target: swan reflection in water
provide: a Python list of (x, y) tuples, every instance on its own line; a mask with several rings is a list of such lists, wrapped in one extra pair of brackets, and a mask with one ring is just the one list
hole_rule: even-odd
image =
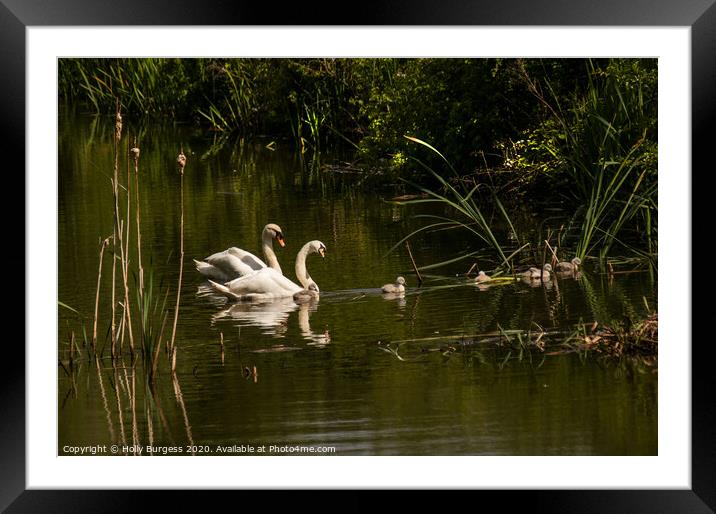
[(406, 305), (405, 291), (401, 292), (383, 292), (381, 296), (385, 300), (391, 301), (395, 301), (400, 309), (403, 309)]
[(277, 337), (283, 337), (287, 330), (290, 313), (298, 309), (298, 305), (294, 302), (292, 298), (280, 298), (273, 301), (259, 302), (246, 302), (232, 303), (227, 307), (216, 313), (212, 317), (213, 322), (221, 320), (236, 320), (242, 325), (255, 326), (261, 328), (262, 332)]
[(233, 303), (212, 316), (212, 322), (223, 320), (236, 320), (242, 325), (259, 327), (263, 333), (277, 337), (285, 337), (291, 313), (297, 310), (298, 324), (302, 337), (309, 341), (309, 345), (327, 345), (331, 340), (328, 330), (318, 333), (314, 332), (310, 326), (310, 313), (317, 311), (318, 301), (317, 297), (295, 301), (291, 297), (262, 302), (245, 302)]
[(310, 301), (305, 301), (300, 303), (298, 313), (298, 323), (302, 336), (310, 342), (306, 344), (316, 346), (325, 346), (331, 342), (331, 337), (327, 328), (322, 332), (317, 333), (312, 330), (310, 326), (310, 313), (317, 311), (317, 300), (312, 300)]

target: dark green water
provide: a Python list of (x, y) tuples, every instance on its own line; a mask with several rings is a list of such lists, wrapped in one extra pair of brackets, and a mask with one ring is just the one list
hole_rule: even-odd
[[(644, 300), (656, 308), (656, 285), (646, 272), (618, 276), (612, 282), (587, 269), (580, 279), (564, 279), (551, 289), (515, 283), (479, 289), (462, 278), (471, 260), (434, 270), (419, 289), (404, 247), (385, 255), (398, 240), (425, 222), (411, 217), (416, 212), (384, 202), (381, 193), (340, 192), (321, 171), (309, 171), (286, 144), (271, 152), (261, 144), (232, 144), (213, 152), (210, 137), (182, 127), (150, 126), (140, 134), (140, 174), (143, 264), (153, 269), (156, 290), (167, 294), (165, 339), (171, 331), (179, 272), (180, 180), (175, 161), (181, 144), (188, 158), (184, 179), (184, 261), (177, 336), (177, 374), (173, 379), (162, 353), (158, 381), (150, 388), (140, 359), (133, 367), (128, 356), (114, 366), (109, 356), (110, 251), (105, 252), (98, 344), (105, 347), (104, 359), (88, 360), (85, 352), (68, 367), (69, 332), (81, 340), (81, 327), (71, 312), (59, 309), (59, 357), (66, 368), (58, 368), (59, 454), (69, 454), (71, 446), (110, 445), (166, 446), (215, 454), (218, 446), (251, 445), (334, 447), (337, 455), (655, 455), (657, 451), (657, 373), (577, 354), (509, 351), (486, 338), (468, 346), (460, 345), (461, 336), (490, 333), (498, 329), (569, 330), (580, 321), (605, 323), (645, 314)], [(92, 319), (97, 278), (99, 241), (112, 233), (112, 149), (110, 127), (95, 119), (61, 116), (59, 147), (59, 300)], [(310, 256), (307, 267), (321, 289), (320, 301), (299, 306), (292, 301), (232, 306), (209, 291), (191, 261), (234, 245), (259, 254), (260, 232), (268, 221), (282, 226), (288, 246), (276, 250), (285, 274), (292, 278), (295, 255), (304, 242), (319, 238), (327, 247), (326, 259)], [(414, 239), (412, 249), (418, 264), (437, 262), (478, 246), (454, 231)], [(402, 298), (385, 298), (377, 288), (405, 273), (409, 288)], [(126, 183), (126, 161), (120, 161), (121, 184)]]

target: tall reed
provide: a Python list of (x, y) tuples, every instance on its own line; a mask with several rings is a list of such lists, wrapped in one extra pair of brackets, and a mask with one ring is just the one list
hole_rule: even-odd
[(544, 144), (552, 155), (558, 156), (569, 179), (569, 190), (579, 206), (572, 219), (581, 226), (575, 254), (581, 258), (595, 254), (604, 259), (616, 242), (631, 252), (647, 254), (622, 241), (625, 230), (645, 234), (647, 253), (655, 253), (656, 226), (653, 222), (657, 214), (656, 129), (655, 124), (656, 90), (648, 90), (636, 72), (619, 68), (619, 63), (615, 61), (604, 69), (597, 68), (592, 61), (587, 61), (587, 90), (582, 94), (575, 93), (568, 102), (562, 101), (549, 82), (545, 80), (548, 94), (543, 94), (540, 87), (521, 69), (530, 90), (547, 107), (560, 128), (557, 137), (547, 138)]
[[(449, 208), (455, 213), (454, 217), (429, 214), (416, 215), (415, 218), (422, 218), (435, 221), (410, 233), (393, 246), (390, 251), (396, 248), (404, 242), (422, 232), (429, 230), (444, 230), (459, 229), (468, 231), (490, 248), (501, 262), (500, 266), (510, 268), (509, 258), (492, 229), (490, 223), (478, 204), (477, 195), (479, 187), (488, 188), (480, 183), (470, 187), (458, 179), (454, 185), (440, 174), (417, 159), (412, 158), (417, 162), (435, 178), (441, 187), (441, 191), (431, 189), (408, 180), (404, 181), (428, 196), (425, 198), (419, 198), (396, 202), (402, 205), (411, 205), (429, 203), (441, 205)], [(517, 237), (517, 233), (503, 205), (494, 192), (490, 190), (490, 198), (496, 209), (497, 214), (503, 219)], [(446, 164), (455, 178), (459, 178), (457, 173), (448, 160), (436, 149), (428, 143), (417, 138), (405, 135), (406, 139), (426, 147), (439, 156)], [(476, 251), (465, 256), (475, 255)], [(444, 263), (455, 261), (452, 259)]]
[(119, 236), (119, 224), (120, 222), (118, 200), (118, 164), (119, 154), (118, 149), (122, 131), (122, 116), (121, 116), (119, 99), (115, 98), (115, 116), (114, 147), (114, 162), (112, 184), (113, 199), (114, 203), (113, 232), (112, 242), (113, 246), (112, 273), (112, 304), (111, 308), (112, 312), (111, 337), (111, 353), (113, 359), (117, 354), (116, 311), (116, 262), (118, 254), (117, 249), (117, 243)]
[[(159, 352), (165, 331), (168, 313), (166, 308), (169, 291), (161, 282), (157, 285), (152, 268), (151, 257), (146, 270), (142, 252), (139, 163), (140, 151), (135, 137), (130, 149), (121, 153), (123, 122), (120, 103), (117, 98), (115, 105), (115, 122), (112, 134), (114, 153), (111, 179), (112, 195), (112, 234), (103, 240), (99, 252), (99, 260), (95, 296), (94, 315), (91, 321), (92, 339), (84, 338), (89, 349), (98, 357), (98, 336), (105, 250), (111, 247), (112, 257), (109, 298), (111, 313), (108, 330), (111, 340), (111, 358), (115, 366), (120, 362), (124, 353), (123, 342), (126, 334), (129, 341), (129, 353), (133, 358), (136, 354), (135, 341), (135, 323), (138, 323), (141, 352), (148, 378), (153, 381), (158, 371)], [(179, 309), (184, 249), (183, 238), (183, 181), (181, 188), (180, 249), (180, 274), (171, 343), (174, 348)], [(126, 185), (120, 183), (120, 158), (124, 154), (127, 159)], [(133, 216), (136, 227), (136, 237), (130, 230)], [(168, 357), (175, 367), (176, 352)], [(137, 257), (136, 266), (132, 266), (132, 257), (135, 253)], [(120, 317), (117, 312), (118, 307), (123, 309)], [(130, 284), (132, 274), (136, 279)], [(120, 298), (116, 297), (120, 286)], [(74, 309), (66, 307), (79, 315)], [(84, 329), (84, 317), (81, 321)], [(117, 284), (119, 278), (122, 284)]]
[[(140, 152), (136, 137), (131, 145), (122, 146), (130, 139), (123, 135), (123, 121), (120, 103), (117, 99), (112, 135), (114, 152), (110, 180), (112, 191), (112, 234), (101, 240), (93, 316), (86, 317), (75, 309), (58, 301), (58, 305), (74, 313), (82, 328), (89, 361), (94, 360), (111, 441), (123, 444), (141, 445), (142, 411), (137, 409), (136, 373), (142, 372), (145, 389), (146, 423), (150, 444), (154, 439), (153, 416), (158, 415), (164, 429), (168, 431), (169, 423), (159, 404), (158, 387), (160, 370), (168, 369), (173, 383), (178, 407), (181, 411), (189, 443), (194, 444), (189, 417), (179, 385), (177, 373), (177, 347), (176, 340), (182, 284), (184, 252), (184, 213), (183, 170), (186, 159), (182, 152), (179, 162), (182, 175), (180, 187), (180, 238), (179, 277), (171, 338), (168, 338), (171, 310), (168, 306), (170, 289), (154, 272), (151, 253), (143, 255), (139, 158)], [(110, 303), (112, 316), (107, 323), (111, 341), (111, 374), (109, 380), (114, 394), (104, 388), (102, 358), (105, 345), (98, 344), (100, 325), (100, 309), (103, 302)], [(74, 329), (70, 336), (69, 361), (62, 361), (65, 354), (60, 352), (59, 364), (73, 382), (76, 364), (80, 350)], [(108, 249), (112, 255), (112, 272), (109, 278), (106, 272), (109, 265), (104, 257)], [(166, 355), (167, 363), (162, 362), (162, 348), (165, 342), (170, 344)], [(126, 175), (118, 172), (123, 165), (127, 166)], [(122, 345), (126, 335), (129, 341), (128, 347)], [(135, 235), (130, 232), (132, 224), (136, 225)], [(128, 354), (131, 358), (130, 363), (124, 360)], [(92, 331), (90, 340), (87, 332), (90, 327)], [(112, 420), (112, 410), (117, 416)], [(138, 345), (135, 349), (135, 334)]]
[(176, 84), (187, 84), (186, 67), (190, 65), (179, 59), (154, 58), (128, 59), (121, 59), (61, 59), (59, 67), (60, 82), (66, 96), (83, 97), (93, 107), (96, 113), (111, 112), (116, 98), (121, 98), (127, 112), (132, 113), (173, 115), (177, 106), (181, 106), (189, 98), (189, 87), (176, 87)]
[(97, 342), (97, 329), (99, 314), (99, 302), (101, 282), (104, 251), (109, 246), (109, 237), (102, 241), (99, 256), (99, 264), (97, 281), (96, 292), (95, 305), (92, 336), (92, 350), (95, 351)]
[[(126, 244), (123, 232), (126, 226), (120, 214), (119, 203), (119, 150), (122, 134), (123, 124), (119, 99), (116, 99), (114, 146), (114, 169), (112, 182), (114, 206), (114, 226), (113, 249), (114, 258), (113, 263), (113, 321), (114, 319), (114, 300), (116, 272), (115, 267), (117, 257), (119, 256), (124, 295), (123, 308), (123, 321), (121, 326), (126, 328), (129, 335), (130, 352), (134, 355), (134, 344), (131, 317), (131, 307), (129, 297), (128, 270), (128, 247), (129, 237), (127, 233)], [(127, 193), (127, 231), (129, 226), (130, 195), (129, 180), (126, 187)], [(116, 333), (113, 334), (112, 356), (117, 357), (116, 338)], [(124, 335), (124, 329), (121, 333), (119, 353), (120, 352)], [(129, 179), (129, 168), (127, 178)]]
[(237, 129), (244, 131), (254, 124), (254, 113), (256, 106), (256, 95), (254, 91), (253, 80), (246, 64), (240, 60), (225, 62), (222, 66), (214, 65), (210, 68), (216, 71), (218, 80), (225, 82), (225, 87), (220, 89), (225, 92), (216, 102), (206, 97), (207, 109), (197, 109), (198, 114), (207, 120), (215, 130), (224, 131), (230, 131)]
[(184, 221), (183, 184), (184, 170), (187, 160), (182, 148), (177, 159), (180, 173), (180, 244), (179, 273), (175, 311), (170, 348), (170, 354), (172, 357), (172, 371), (174, 370), (175, 364), (175, 359), (176, 355), (174, 346), (176, 333), (176, 329), (179, 315), (179, 310), (183, 272), (184, 250)]

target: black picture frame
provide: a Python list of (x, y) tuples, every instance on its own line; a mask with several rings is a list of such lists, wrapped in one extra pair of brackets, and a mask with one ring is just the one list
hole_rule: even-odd
[[(0, 0), (0, 146), (5, 179), (15, 179), (13, 196), (24, 199), (25, 139), (25, 99), (26, 26), (195, 25), (415, 25), (676, 26), (691, 27), (692, 101), (692, 170), (702, 165), (712, 171), (707, 154), (712, 145), (716, 110), (716, 0), (661, 0), (631, 2), (574, 0), (570, 2), (514, 0), (482, 2), (461, 2), (393, 1), (353, 4), (342, 12), (335, 1), (296, 5), (294, 9), (278, 8), (270, 3), (174, 0), (167, 2), (69, 0), (58, 2), (35, 0)], [(713, 362), (708, 356), (710, 345), (683, 341), (692, 347), (692, 490), (583, 490), (471, 491), (458, 494), (476, 496), (482, 502), (495, 499), (502, 510), (522, 506), (555, 512), (712, 512), (716, 511), (716, 404), (713, 400), (714, 383)], [(171, 492), (129, 491), (26, 490), (25, 387), (25, 350), (18, 340), (5, 340), (5, 368), (0, 375), (0, 404), (3, 414), (0, 426), (0, 507), (10, 512), (123, 512), (145, 510), (153, 499), (160, 499), (163, 507), (217, 504), (229, 494), (216, 491)], [(16, 269), (24, 268), (22, 285), (19, 272), (5, 278), (9, 291), (24, 291), (25, 264), (25, 224), (5, 222), (13, 232), (6, 236), (15, 242), (8, 260)], [(253, 492), (243, 490), (237, 508), (253, 504), (277, 508), (300, 505), (304, 492), (289, 495), (272, 493), (269, 501)], [(340, 500), (341, 510), (364, 510), (373, 504), (372, 494), (352, 491)], [(4, 202), (3, 220), (17, 219), (17, 207)], [(422, 492), (412, 492), (411, 501), (425, 502)], [(684, 179), (691, 181), (693, 175), (684, 169)], [(26, 305), (19, 298), (13, 297), (15, 306)], [(684, 249), (685, 258), (690, 258), (692, 249)], [(17, 159), (12, 168), (8, 160)], [(699, 219), (692, 210), (692, 219)]]

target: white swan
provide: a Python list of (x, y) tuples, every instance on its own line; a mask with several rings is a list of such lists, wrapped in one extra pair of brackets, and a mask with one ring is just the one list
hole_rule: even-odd
[[(197, 270), (207, 278), (222, 282), (226, 282), (267, 267), (263, 261), (251, 253), (239, 248), (234, 247), (214, 254), (201, 261), (194, 260)], [(285, 246), (285, 241), (281, 228), (275, 224), (267, 224), (264, 228), (262, 234), (262, 250), (270, 268), (282, 273), (278, 260), (273, 250), (272, 241), (275, 238), (281, 246)]]
[(249, 302), (233, 303), (227, 308), (213, 315), (212, 318), (215, 322), (220, 320), (229, 319), (237, 322), (242, 325), (260, 327), (264, 333), (276, 336), (280, 336), (285, 332), (289, 319), (290, 313), (298, 309), (298, 304), (289, 297), (265, 302)]
[(382, 287), (382, 293), (405, 293), (405, 284), (406, 282), (403, 276), (398, 276), (396, 280), (395, 284), (387, 284)]
[(296, 258), (295, 268), (296, 276), (303, 286), (299, 286), (276, 270), (272, 268), (266, 267), (226, 283), (222, 285), (210, 280), (209, 282), (214, 290), (233, 300), (249, 300), (258, 301), (276, 298), (292, 297), (297, 294), (315, 289), (315, 292), (319, 292), (319, 288), (307, 272), (306, 265), (306, 257), (312, 253), (318, 253), (321, 257), (325, 257), (326, 246), (320, 241), (314, 240), (303, 245)]

